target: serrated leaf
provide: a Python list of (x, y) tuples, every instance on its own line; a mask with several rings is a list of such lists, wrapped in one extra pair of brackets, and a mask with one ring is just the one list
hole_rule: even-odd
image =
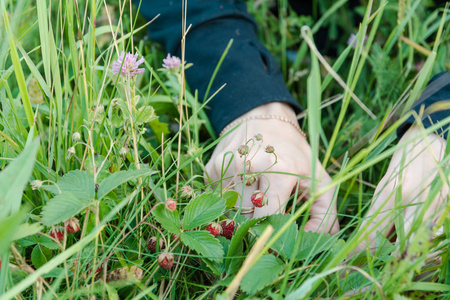
[(314, 256), (321, 252), (331, 249), (335, 244), (338, 239), (337, 237), (328, 234), (324, 234), (313, 232), (304, 232), (301, 236), (302, 240), (300, 246), (296, 255), (296, 260), (302, 260), (312, 256)]
[[(271, 248), (276, 251), (285, 259), (290, 259), (293, 253), (298, 232), (298, 228), (296, 224), (292, 223), (289, 227), (272, 246)], [(257, 236), (260, 236), (269, 224), (273, 227), (276, 233), (290, 218), (290, 215), (276, 214), (278, 215), (271, 215), (265, 220), (253, 228), (254, 231)]]
[(225, 204), (219, 196), (215, 194), (211, 193), (205, 193), (190, 201), (186, 208), (184, 213), (183, 226), (183, 230), (189, 230), (199, 226), (204, 225), (214, 220), (223, 215), (225, 208)]
[(40, 232), (43, 228), (43, 226), (37, 223), (29, 224), (31, 223), (25, 223), (21, 225), (20, 225), (17, 231), (14, 236), (13, 240), (23, 239), (24, 238), (35, 234)]
[(43, 265), (48, 262), (51, 257), (51, 250), (39, 245), (36, 245), (33, 249), (31, 255), (31, 260), (35, 268), (37, 269)]
[(149, 169), (141, 169), (137, 170), (120, 171), (115, 173), (109, 176), (102, 181), (98, 189), (98, 199), (102, 198), (110, 192), (122, 184), (130, 180), (138, 178), (144, 176), (149, 176), (157, 172), (153, 170)]
[(56, 250), (60, 249), (60, 248), (57, 243), (50, 238), (46, 236), (42, 235), (39, 235), (38, 238), (38, 244), (39, 244), (46, 247), (47, 248), (52, 250)]
[(162, 204), (156, 207), (152, 212), (153, 215), (157, 221), (161, 224), (162, 228), (163, 228), (174, 234), (179, 234), (181, 231), (181, 223), (178, 215), (178, 211), (176, 211), (172, 212), (165, 208), (166, 207)]
[(226, 262), (226, 269), (228, 269), (231, 259), (235, 254), (236, 256), (236, 251), (238, 250), (238, 246), (242, 243), (242, 240), (247, 233), (250, 227), (254, 226), (256, 224), (264, 218), (256, 218), (254, 219), (247, 219), (241, 224), (239, 224), (237, 229), (233, 237), (232, 237), (230, 246), (228, 250)]
[(22, 194), (25, 187), (31, 175), (35, 161), (36, 154), (39, 146), (39, 140), (35, 139), (31, 144), (27, 145), (20, 155), (5, 168), (0, 174), (0, 220), (4, 220), (9, 214), (18, 212), (21, 204)]
[(284, 270), (284, 264), (280, 260), (276, 258), (272, 255), (263, 255), (244, 276), (241, 282), (240, 286), (243, 291), (250, 295), (262, 289), (268, 285), (277, 278), (279, 274)]
[(94, 199), (95, 195), (95, 186), (93, 178), (88, 172), (77, 170), (73, 170), (68, 173), (62, 177), (57, 181), (56, 185), (43, 185), (42, 188), (56, 195), (66, 192), (68, 192), (75, 196), (82, 201)]
[(71, 217), (79, 213), (81, 210), (89, 205), (89, 201), (83, 201), (70, 192), (64, 192), (56, 196), (49, 201), (44, 207), (42, 211), (42, 221), (45, 226), (50, 226), (65, 221)]
[(239, 193), (233, 190), (230, 190), (226, 192), (222, 196), (226, 203), (226, 207), (228, 208), (232, 208), (235, 207), (236, 204), (239, 197)]
[(195, 251), (209, 260), (218, 262), (222, 260), (224, 253), (222, 247), (217, 239), (207, 231), (185, 231), (181, 233), (181, 242), (191, 249)]
[(24, 220), (24, 215), (25, 215), (23, 211), (20, 211), (8, 217), (1, 220), (0, 223), (0, 257), (7, 251), (19, 226)]

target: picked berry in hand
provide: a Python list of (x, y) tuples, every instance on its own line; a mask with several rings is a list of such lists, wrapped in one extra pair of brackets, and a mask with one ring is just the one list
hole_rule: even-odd
[(262, 192), (258, 190), (257, 190), (252, 194), (251, 199), (251, 201), (255, 207), (261, 208), (262, 207), (266, 205), (268, 200), (267, 196)]

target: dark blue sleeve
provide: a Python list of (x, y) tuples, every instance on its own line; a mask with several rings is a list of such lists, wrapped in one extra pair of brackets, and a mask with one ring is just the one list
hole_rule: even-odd
[[(432, 105), (441, 102), (450, 100), (450, 72), (444, 72), (436, 75), (428, 82), (427, 86), (423, 92), (421, 97), (415, 102), (411, 109), (415, 111), (419, 115), (422, 108), (424, 112), (422, 115), (422, 122), (425, 128), (438, 124), (441, 121), (450, 116), (450, 110), (447, 109), (435, 110)], [(401, 125), (397, 131), (398, 136), (400, 137), (408, 130), (410, 126), (416, 122), (414, 117), (412, 115), (405, 123)], [(443, 125), (437, 131), (437, 133), (442, 135), (447, 139), (449, 125)]]
[[(233, 39), (233, 43), (215, 79), (209, 94), (209, 97), (224, 84), (227, 85), (208, 104), (208, 114), (215, 131), (219, 132), (229, 123), (243, 114), (263, 104), (271, 102), (282, 102), (289, 103), (297, 112), (301, 112), (301, 107), (287, 89), (280, 70), (275, 60), (269, 52), (257, 38), (257, 27), (254, 19), (247, 11), (244, 1), (228, 0), (189, 0), (187, 7), (187, 27), (192, 24), (186, 38), (186, 61), (194, 65), (186, 71), (187, 80), (191, 88), (199, 90), (199, 97), (202, 101), (210, 80), (218, 62), (230, 40)], [(152, 40), (161, 43), (169, 53), (180, 56), (180, 48), (182, 33), (182, 0), (141, 0), (140, 13), (149, 20), (159, 14), (161, 15), (149, 26), (149, 35)], [(135, 4), (139, 5), (140, 0), (135, 0)]]

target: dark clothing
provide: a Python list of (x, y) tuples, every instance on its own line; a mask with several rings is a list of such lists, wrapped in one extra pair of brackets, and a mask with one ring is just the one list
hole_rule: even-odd
[[(192, 25), (187, 35), (186, 42), (186, 61), (195, 64), (185, 72), (190, 86), (199, 91), (199, 99), (203, 100), (210, 79), (218, 62), (230, 40), (233, 39), (233, 44), (230, 49), (218, 72), (208, 96), (210, 96), (225, 83), (226, 85), (207, 105), (209, 118), (217, 134), (229, 123), (243, 114), (263, 104), (271, 102), (282, 102), (289, 103), (298, 113), (302, 109), (287, 89), (280, 70), (274, 58), (257, 38), (257, 28), (256, 23), (252, 16), (247, 12), (245, 3), (237, 0), (189, 0), (187, 7), (187, 26)], [(139, 12), (145, 17), (149, 19), (161, 14), (149, 27), (149, 34), (151, 39), (162, 44), (169, 53), (180, 56), (182, 31), (182, 0), (143, 0)], [(427, 94), (428, 86), (424, 93), (427, 99), (419, 99), (413, 107), (418, 113), (422, 102), (427, 107), (433, 103), (450, 99), (450, 76), (449, 72), (437, 75), (447, 74), (447, 84), (437, 91)], [(449, 109), (425, 116), (423, 124), (427, 127), (449, 116)], [(401, 135), (413, 123), (415, 119), (411, 118), (398, 130)], [(137, 4), (141, 1), (135, 0)]]

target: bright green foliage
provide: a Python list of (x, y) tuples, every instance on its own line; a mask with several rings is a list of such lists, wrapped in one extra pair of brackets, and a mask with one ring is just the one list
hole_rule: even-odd
[(183, 230), (190, 230), (197, 227), (208, 224), (210, 222), (219, 217), (223, 214), (225, 208), (225, 204), (223, 200), (217, 195), (213, 193), (205, 193), (190, 201), (186, 208), (184, 212), (183, 225)]
[(254, 264), (247, 274), (243, 278), (240, 286), (243, 291), (249, 294), (253, 294), (258, 291), (262, 289), (268, 285), (274, 280), (275, 280), (284, 268), (282, 261), (276, 258), (272, 255), (264, 255)]
[(61, 222), (65, 221), (71, 217), (77, 214), (84, 208), (89, 205), (88, 201), (80, 199), (75, 195), (70, 192), (63, 192), (56, 196), (49, 201), (45, 206), (42, 211), (42, 220), (45, 226), (55, 225)]
[(224, 253), (222, 247), (217, 239), (212, 236), (209, 232), (205, 231), (185, 231), (181, 233), (181, 240), (185, 245), (194, 250), (203, 257), (213, 261), (218, 261), (222, 260)]
[(179, 219), (179, 215), (177, 210), (176, 210), (172, 212), (166, 209), (164, 205), (165, 204), (159, 204), (152, 212), (153, 215), (158, 223), (160, 223), (162, 227), (163, 228), (174, 234), (179, 234), (181, 231), (181, 223)]
[(122, 184), (134, 179), (145, 177), (149, 176), (155, 173), (155, 171), (150, 169), (138, 169), (140, 170), (135, 170), (121, 171), (114, 173), (110, 175), (101, 182), (99, 186), (97, 195), (98, 199), (100, 199), (107, 195), (110, 192)]
[(69, 172), (58, 180), (55, 185), (46, 185), (42, 186), (42, 188), (56, 195), (67, 192), (71, 194), (75, 197), (80, 201), (85, 202), (94, 199), (95, 195), (95, 186), (93, 178), (89, 173), (84, 171), (75, 170)]

